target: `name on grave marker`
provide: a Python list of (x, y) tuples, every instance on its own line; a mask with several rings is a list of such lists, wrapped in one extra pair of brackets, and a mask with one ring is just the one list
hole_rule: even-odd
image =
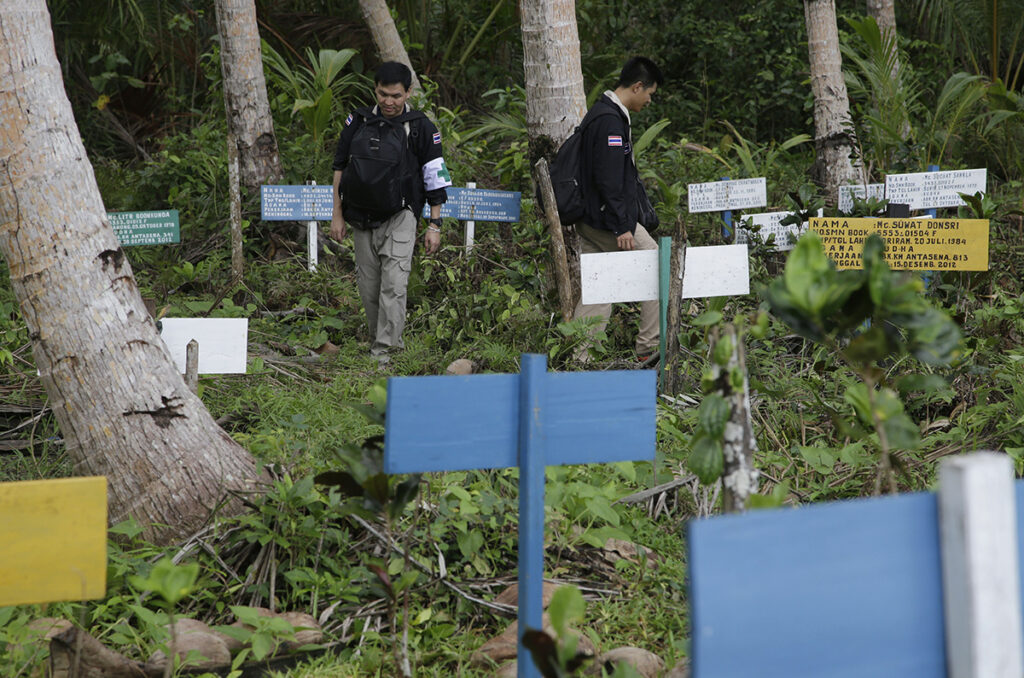
[[(744, 214), (738, 219), (739, 226), (736, 231), (736, 244), (742, 244), (757, 240), (765, 243), (771, 235), (775, 236), (774, 245), (775, 251), (787, 251), (793, 249), (797, 240), (809, 227), (808, 223), (782, 225), (781, 221), (792, 213), (789, 212), (765, 212), (767, 213)], [(756, 234), (746, 229), (744, 225), (748, 219), (759, 228)], [(818, 217), (823, 213), (820, 209)]]
[(810, 227), (819, 234), (826, 254), (835, 262), (838, 269), (861, 269), (863, 243), (871, 233), (877, 233), (886, 241), (885, 259), (893, 270), (920, 270), (924, 271), (945, 270), (976, 271), (988, 270), (989, 221), (980, 219), (946, 220), (942, 219), (811, 218)]
[(108, 212), (106, 216), (122, 247), (180, 243), (180, 226), (178, 210), (170, 210), (131, 212)]
[(766, 187), (766, 179), (763, 177), (693, 184), (688, 184), (688, 212), (693, 213), (746, 209), (767, 206)]
[(838, 208), (840, 212), (849, 213), (853, 208), (853, 203), (854, 199), (864, 199), (873, 198), (880, 200), (885, 198), (885, 183), (875, 183), (864, 185), (847, 185), (838, 187)]
[(261, 185), (261, 219), (265, 221), (328, 221), (332, 219), (333, 204), (332, 185)]
[[(520, 217), (521, 192), (473, 188), (447, 187), (447, 201), (441, 205), (441, 217), (452, 218), (462, 221), (518, 222)], [(425, 205), (422, 215), (424, 219), (429, 217), (429, 205)]]
[(960, 206), (965, 204), (959, 193), (972, 195), (979, 192), (986, 193), (987, 169), (972, 169), (886, 175), (885, 184), (885, 197), (891, 203), (908, 204), (911, 210), (917, 210)]

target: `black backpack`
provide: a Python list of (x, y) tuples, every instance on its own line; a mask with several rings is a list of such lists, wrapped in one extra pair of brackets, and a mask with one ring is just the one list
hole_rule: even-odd
[(417, 188), (418, 171), (417, 162), (409, 146), (409, 135), (415, 135), (411, 122), (425, 116), (421, 111), (410, 111), (390, 119), (372, 113), (370, 109), (360, 109), (356, 113), (364, 118), (361, 126), (353, 135), (349, 149), (349, 161), (342, 175), (340, 187), (346, 219), (358, 225), (371, 228), (408, 206), (416, 204), (418, 195)]
[(550, 167), (550, 176), (554, 192), (560, 221), (564, 224), (571, 224), (580, 221), (585, 215), (586, 198), (583, 193), (583, 187), (586, 178), (583, 176), (582, 157), (583, 132), (592, 121), (603, 115), (614, 115), (614, 112), (609, 110), (585, 118), (560, 147)]

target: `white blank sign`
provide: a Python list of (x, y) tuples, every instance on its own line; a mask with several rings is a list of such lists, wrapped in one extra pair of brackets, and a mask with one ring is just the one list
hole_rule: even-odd
[[(659, 250), (586, 254), (581, 255), (582, 304), (596, 304), (654, 300), (659, 298)], [(682, 298), (744, 295), (749, 293), (749, 264), (746, 244), (687, 248)]]
[(187, 344), (194, 338), (199, 344), (198, 373), (209, 374), (245, 373), (247, 352), (247, 318), (162, 318), (161, 336), (167, 346), (176, 365), (181, 373), (185, 372)]
[(696, 247), (687, 248), (682, 288), (682, 298), (694, 298), (744, 295), (749, 294), (749, 261), (747, 248), (745, 244)]
[(594, 304), (654, 300), (659, 298), (659, 250), (653, 249), (581, 255), (581, 299), (583, 304)]

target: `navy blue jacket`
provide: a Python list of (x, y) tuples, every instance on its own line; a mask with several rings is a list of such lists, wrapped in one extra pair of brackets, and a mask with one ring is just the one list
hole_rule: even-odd
[(594, 103), (581, 124), (587, 125), (583, 132), (582, 155), (581, 163), (585, 180), (584, 193), (586, 200), (584, 222), (595, 228), (611, 231), (617, 236), (627, 232), (633, 233), (640, 216), (639, 197), (640, 186), (638, 172), (634, 164), (628, 119), (616, 103), (605, 94)]

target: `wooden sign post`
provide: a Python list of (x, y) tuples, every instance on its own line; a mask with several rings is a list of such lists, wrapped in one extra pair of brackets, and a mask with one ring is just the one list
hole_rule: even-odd
[(106, 594), (107, 538), (107, 506), (106, 477), (82, 477), (50, 480), (0, 483), (0, 606), (6, 606), (63, 601), (77, 601), (102, 598)]
[(547, 373), (545, 355), (522, 355), (520, 375), (426, 376), (388, 379), (384, 463), (387, 474), (519, 467), (519, 619), (518, 678), (540, 678), (520, 639), (527, 628), (541, 629), (544, 538), (544, 477), (546, 465), (583, 464), (654, 460), (656, 432), (656, 387), (654, 371), (628, 371)]
[(1019, 678), (1023, 673), (1019, 559), (1023, 482), (1013, 483), (1013, 462), (1004, 454), (980, 453), (943, 460), (938, 491), (840, 502), (691, 521), (688, 532), (692, 641), (691, 653), (693, 678), (853, 678)]

